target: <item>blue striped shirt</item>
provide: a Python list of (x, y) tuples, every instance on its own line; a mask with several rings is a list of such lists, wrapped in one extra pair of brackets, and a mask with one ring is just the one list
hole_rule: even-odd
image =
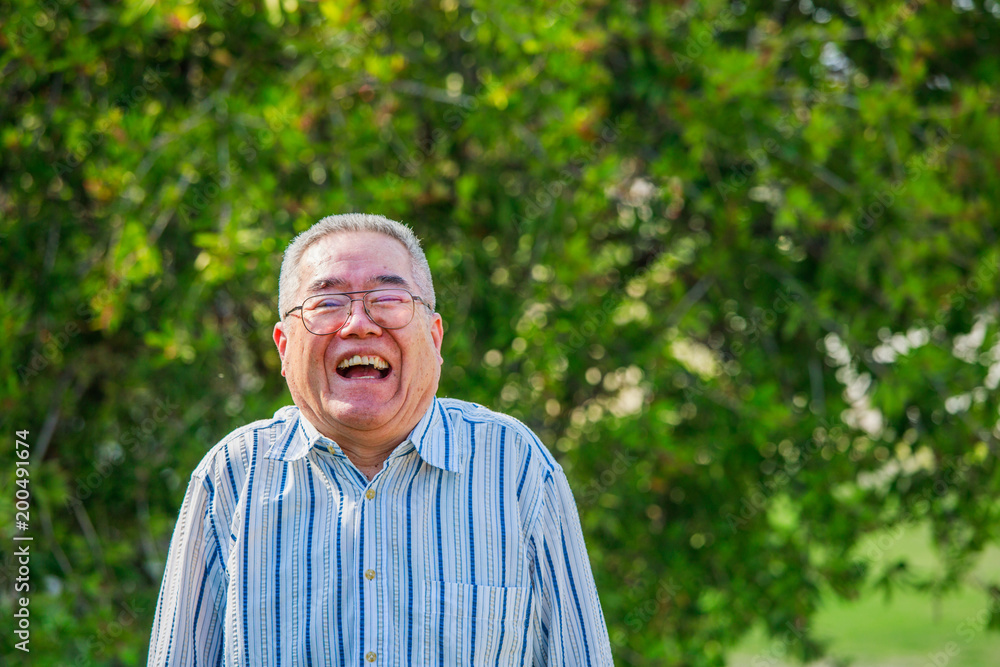
[(272, 417), (237, 429), (213, 448), (193, 473), (171, 543), (151, 636), (148, 665), (304, 666), (612, 665), (610, 645), (573, 498), (563, 471), (537, 437), (519, 421), (468, 402), (436, 398), (408, 438), (393, 451), (371, 482), (352, 464), (337, 444), (322, 435), (292, 406), (282, 408)]

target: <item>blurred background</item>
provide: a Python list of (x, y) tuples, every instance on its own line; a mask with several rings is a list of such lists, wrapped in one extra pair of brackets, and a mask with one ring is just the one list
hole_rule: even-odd
[(476, 401), (525, 420), (553, 450), (573, 485), (618, 665), (782, 667), (802, 663), (872, 667), (979, 667), (1000, 661), (1000, 472), (998, 468), (1000, 115), (1000, 4), (995, 0), (654, 2), (643, 0), (480, 1), (130, 0), (0, 2), (0, 406), (5, 464), (0, 479), (0, 616), (16, 609), (14, 431), (30, 430), (31, 654), (19, 653), (7, 628), (0, 637), (9, 665), (143, 665), (165, 556), (187, 480), (203, 454), (225, 434), (290, 402), (271, 337), (281, 253), (292, 237), (328, 213), (377, 212), (410, 224), (425, 241), (446, 327), (441, 394)]

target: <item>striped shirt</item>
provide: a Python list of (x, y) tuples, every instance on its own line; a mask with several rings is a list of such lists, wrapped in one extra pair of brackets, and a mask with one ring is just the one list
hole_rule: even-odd
[(353, 465), (336, 443), (323, 436), (292, 405), (279, 409), (272, 418), (237, 429), (212, 449), (193, 473), (172, 539), (151, 636), (148, 665), (263, 666), (351, 665), (355, 667), (459, 665), (612, 665), (610, 645), (573, 498), (563, 471), (537, 437), (519, 421), (469, 402), (436, 398), (408, 438), (394, 450), (371, 482)]

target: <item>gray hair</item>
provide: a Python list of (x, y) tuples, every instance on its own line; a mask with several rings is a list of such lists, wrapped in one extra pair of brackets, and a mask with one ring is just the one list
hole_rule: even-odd
[(379, 215), (355, 213), (327, 216), (294, 238), (285, 251), (280, 271), (279, 284), (279, 319), (283, 320), (285, 313), (299, 304), (295, 302), (301, 285), (300, 262), (307, 249), (315, 242), (329, 235), (345, 232), (375, 232), (397, 240), (406, 247), (411, 259), (414, 280), (423, 297), (434, 310), (436, 302), (430, 268), (418, 238), (410, 227)]

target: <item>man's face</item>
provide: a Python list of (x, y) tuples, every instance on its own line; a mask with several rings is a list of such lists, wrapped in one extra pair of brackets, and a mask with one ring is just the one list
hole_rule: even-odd
[[(298, 310), (274, 326), (274, 337), (292, 398), (306, 417), (324, 434), (341, 444), (385, 446), (401, 443), (427, 409), (438, 388), (442, 358), (440, 354), (443, 330), (441, 317), (415, 301), (413, 319), (402, 329), (384, 330), (369, 319), (361, 301), (355, 301), (349, 319), (336, 334), (316, 336), (305, 329)], [(410, 257), (402, 242), (375, 232), (342, 232), (323, 237), (308, 248), (300, 264), (300, 288), (295, 304), (314, 294), (349, 292), (399, 286), (422, 298), (414, 281)], [(388, 372), (337, 369), (340, 363), (355, 356), (377, 356), (388, 365)]]

